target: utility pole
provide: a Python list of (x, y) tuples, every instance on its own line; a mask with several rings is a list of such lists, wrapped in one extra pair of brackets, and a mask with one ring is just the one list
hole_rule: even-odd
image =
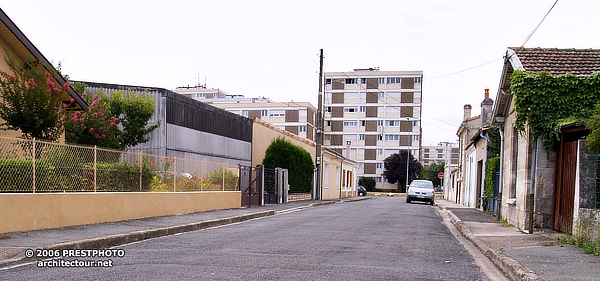
[(315, 159), (316, 175), (315, 180), (316, 178), (314, 197), (317, 200), (322, 199), (322, 193), (321, 160), (321, 147), (323, 143), (323, 129), (324, 125), (323, 118), (323, 107), (322, 103), (323, 97), (322, 89), (323, 71), (323, 49), (320, 49), (319, 81), (318, 84), (318, 100), (317, 121), (316, 148), (316, 155)]

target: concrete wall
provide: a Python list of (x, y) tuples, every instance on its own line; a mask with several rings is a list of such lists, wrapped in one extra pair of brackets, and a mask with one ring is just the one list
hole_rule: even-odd
[(0, 233), (35, 230), (80, 225), (100, 223), (169, 215), (190, 213), (220, 209), (239, 208), (241, 203), (241, 195), (239, 191), (223, 192), (200, 192), (170, 193), (166, 192), (96, 193), (70, 193), (0, 194)]
[(279, 137), (282, 137), (293, 144), (302, 148), (309, 152), (314, 164), (316, 153), (316, 148), (314, 142), (305, 139), (284, 130), (277, 128), (270, 124), (256, 118), (253, 125), (252, 144), (252, 167), (261, 164), (265, 156), (266, 150), (273, 140)]
[(577, 177), (575, 186), (573, 226), (573, 237), (591, 244), (598, 243), (600, 233), (599, 229), (600, 225), (600, 210), (596, 206), (596, 184), (597, 180), (596, 177), (598, 168), (597, 164), (599, 160), (591, 156), (586, 140), (582, 139), (578, 140)]

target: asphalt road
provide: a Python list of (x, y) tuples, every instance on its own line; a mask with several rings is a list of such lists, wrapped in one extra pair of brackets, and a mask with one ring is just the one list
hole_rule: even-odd
[[(40, 267), (34, 264), (0, 271), (0, 280), (85, 280), (93, 279), (106, 280), (484, 280), (472, 257), (443, 224), (433, 207), (425, 204), (406, 204), (403, 198), (384, 198), (328, 205), (226, 226), (153, 239), (114, 248), (124, 250), (125, 256), (112, 258), (113, 268), (88, 268)], [(106, 258), (74, 258), (80, 261), (87, 260), (106, 260)]]

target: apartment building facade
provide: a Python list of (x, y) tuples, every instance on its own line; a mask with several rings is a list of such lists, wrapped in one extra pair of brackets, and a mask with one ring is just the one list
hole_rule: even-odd
[(357, 162), (359, 166), (357, 177), (373, 177), (378, 183), (377, 188), (390, 190), (399, 188), (397, 184), (390, 184), (383, 178), (384, 164), (384, 159), (403, 150), (408, 150), (417, 160), (421, 160), (421, 134), (422, 85), (423, 71), (382, 71), (372, 69), (356, 69), (350, 72), (325, 72), (324, 102), (324, 145)]
[(315, 141), (316, 131), (316, 108), (311, 104), (307, 102), (274, 102), (267, 98), (249, 98), (231, 97), (233, 98), (206, 99), (202, 101), (211, 105), (251, 119), (257, 118), (269, 123), (278, 128), (292, 133), (300, 137)]
[(448, 164), (452, 166), (457, 166), (459, 159), (459, 151), (457, 143), (442, 142), (435, 146), (422, 146), (421, 163), (423, 167), (428, 167), (434, 163), (439, 164), (443, 163)]

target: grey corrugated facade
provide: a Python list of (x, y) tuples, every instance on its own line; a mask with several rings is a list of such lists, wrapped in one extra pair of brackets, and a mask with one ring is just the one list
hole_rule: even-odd
[(150, 134), (149, 141), (131, 148), (128, 150), (137, 151), (142, 150), (146, 153), (169, 157), (192, 159), (231, 164), (251, 165), (252, 143), (252, 120), (229, 112), (162, 88), (145, 87), (88, 82), (82, 82), (87, 84), (86, 92), (94, 93), (101, 89), (110, 96), (113, 91), (126, 91), (130, 90), (136, 93), (144, 93), (155, 100), (155, 113), (149, 121), (149, 125), (157, 124), (160, 119), (160, 126)]

